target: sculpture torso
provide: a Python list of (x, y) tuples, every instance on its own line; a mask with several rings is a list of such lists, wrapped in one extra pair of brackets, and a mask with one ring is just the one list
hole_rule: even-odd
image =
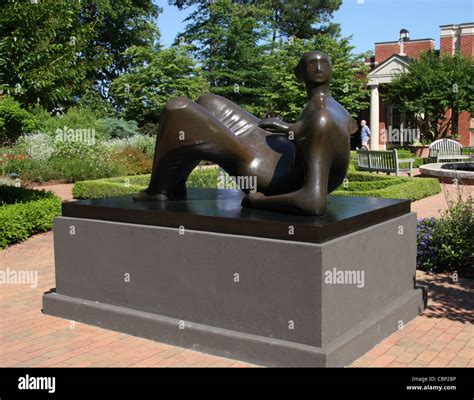
[[(296, 122), (290, 128), (290, 135), (279, 133), (272, 133), (260, 128), (255, 124), (245, 124), (245, 129), (242, 129), (243, 124), (235, 124), (239, 129), (239, 139), (249, 150), (252, 155), (252, 162), (247, 167), (241, 169), (240, 176), (253, 175), (257, 176), (258, 191), (267, 195), (287, 193), (299, 189), (303, 183), (304, 164), (323, 149), (327, 153), (334, 153), (349, 154), (349, 136), (355, 124), (349, 113), (335, 100), (330, 96), (324, 96), (310, 99)], [(331, 184), (331, 190), (340, 185), (345, 177), (345, 173)], [(342, 164), (349, 161), (349, 157), (343, 157)]]

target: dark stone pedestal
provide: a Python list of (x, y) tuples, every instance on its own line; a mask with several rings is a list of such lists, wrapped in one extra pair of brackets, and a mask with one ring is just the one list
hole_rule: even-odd
[(340, 366), (349, 364), (384, 338), (401, 327), (424, 309), (422, 290), (415, 289), (416, 217), (409, 212), (409, 201), (331, 196), (328, 215), (321, 218), (298, 217), (240, 208), (241, 193), (237, 191), (191, 190), (188, 201), (161, 203), (133, 202), (131, 196), (63, 203), (63, 217), (55, 219), (56, 290), (45, 294), (42, 305), (45, 313), (201, 351), (264, 365), (277, 366)]

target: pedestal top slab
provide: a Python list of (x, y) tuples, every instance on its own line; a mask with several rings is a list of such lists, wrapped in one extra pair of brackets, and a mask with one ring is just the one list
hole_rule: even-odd
[(311, 243), (322, 243), (410, 212), (410, 201), (369, 197), (329, 196), (328, 212), (325, 216), (313, 217), (289, 215), (266, 211), (242, 208), (240, 204), (244, 194), (239, 190), (207, 189), (190, 189), (188, 191), (188, 199), (164, 202), (134, 201), (131, 195), (64, 202), (62, 206), (62, 216), (69, 217), (167, 227), (239, 235)]

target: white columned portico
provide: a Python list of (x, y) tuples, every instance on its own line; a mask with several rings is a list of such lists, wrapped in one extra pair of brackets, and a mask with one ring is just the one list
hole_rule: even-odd
[(378, 84), (370, 84), (369, 86), (371, 91), (370, 114), (370, 128), (371, 132), (370, 143), (370, 150), (379, 150), (379, 97)]
[[(405, 72), (409, 61), (408, 61), (407, 57), (396, 54), (383, 62), (373, 69), (367, 76), (368, 80), (367, 85), (370, 89), (371, 93), (370, 112), (370, 123), (369, 127), (371, 131), (371, 141), (370, 148), (373, 150), (380, 150), (385, 149), (387, 138), (385, 138), (384, 143), (380, 145), (380, 137), (382, 133), (380, 130), (380, 109), (379, 86), (381, 85), (390, 84), (394, 78), (400, 73)], [(385, 122), (385, 126), (387, 127), (387, 123), (391, 123), (390, 121), (386, 121), (385, 111), (382, 115), (382, 122)], [(391, 107), (389, 104), (385, 104), (384, 110)]]

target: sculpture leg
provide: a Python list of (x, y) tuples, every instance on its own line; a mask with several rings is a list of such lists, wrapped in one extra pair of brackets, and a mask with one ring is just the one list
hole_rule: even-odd
[(328, 190), (329, 164), (324, 156), (319, 157), (315, 155), (314, 162), (309, 165), (306, 172), (304, 184), (302, 188), (296, 191), (285, 194), (270, 196), (265, 196), (261, 193), (250, 194), (245, 197), (242, 202), (241, 206), (285, 213), (315, 216), (326, 214)]
[(164, 109), (157, 138), (153, 167), (149, 186), (146, 191), (139, 194), (134, 198), (141, 200), (167, 200), (185, 195), (185, 183), (188, 176), (198, 163), (202, 160), (207, 160), (218, 164), (231, 174), (238, 175), (238, 171), (252, 159), (248, 151), (231, 131), (204, 108), (188, 99), (184, 98), (174, 98), (167, 103)]

